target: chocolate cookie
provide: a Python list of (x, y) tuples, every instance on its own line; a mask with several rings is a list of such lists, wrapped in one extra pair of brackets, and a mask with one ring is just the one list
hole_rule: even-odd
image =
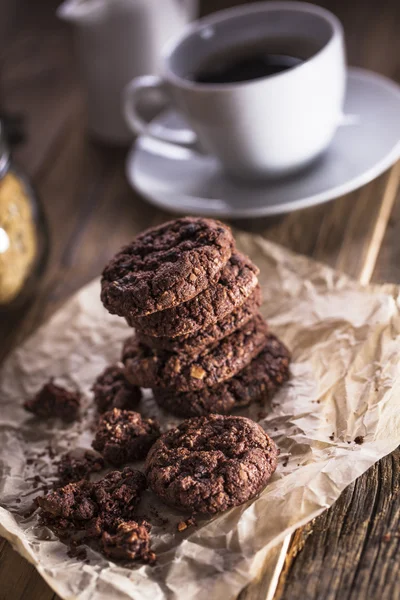
[(116, 471), (110, 473), (102, 479), (96, 482), (90, 482), (85, 480), (69, 484), (37, 499), (38, 504), (44, 513), (44, 518), (57, 529), (80, 529), (87, 526), (86, 522), (96, 518), (101, 518), (104, 524), (117, 520), (130, 519), (140, 499), (142, 492), (147, 488), (146, 479), (142, 473), (126, 467), (122, 472)]
[(94, 449), (101, 453), (104, 458), (113, 465), (119, 466), (131, 461), (139, 460), (145, 457), (148, 451), (160, 434), (160, 429), (158, 423), (152, 419), (143, 419), (140, 414), (135, 412), (117, 409), (105, 413), (99, 421), (97, 430), (92, 445)]
[(257, 357), (246, 367), (234, 377), (214, 387), (187, 393), (176, 393), (159, 389), (153, 390), (153, 394), (160, 407), (177, 416), (183, 418), (206, 415), (212, 413), (227, 414), (237, 408), (245, 407), (254, 402), (262, 403), (271, 399), (275, 393), (289, 378), (290, 353), (284, 345), (270, 333), (267, 337), (267, 344)]
[(197, 331), (221, 320), (245, 302), (253, 292), (257, 284), (258, 268), (245, 256), (236, 252), (232, 256), (222, 271), (218, 282), (211, 286), (191, 300), (176, 307), (141, 318), (127, 318), (127, 323), (142, 333), (156, 337), (175, 337), (185, 335), (191, 335)]
[(146, 473), (149, 486), (163, 501), (179, 509), (197, 513), (207, 513), (214, 514), (244, 503), (258, 494), (265, 486), (276, 468), (278, 451), (274, 443), (258, 424), (244, 417), (213, 415), (186, 420), (176, 428), (163, 435), (152, 448), (146, 460)]
[(124, 368), (118, 365), (114, 365), (107, 368), (96, 380), (92, 388), (94, 395), (94, 401), (97, 406), (98, 412), (103, 413), (114, 408), (129, 410), (135, 409), (140, 401), (141, 397), (141, 389), (133, 385), (125, 378)]
[(54, 418), (59, 418), (66, 423), (70, 423), (78, 419), (80, 406), (81, 398), (79, 393), (70, 391), (53, 383), (53, 379), (46, 383), (33, 398), (28, 400), (24, 404), (25, 410), (32, 413), (36, 416), (43, 419)]
[(243, 326), (254, 316), (261, 304), (262, 300), (261, 288), (258, 284), (251, 296), (239, 307), (220, 321), (205, 328), (192, 335), (186, 336), (179, 336), (175, 338), (161, 337), (152, 337), (137, 331), (136, 335), (139, 342), (153, 349), (183, 353), (193, 357), (197, 356), (207, 347), (214, 344)]
[(185, 217), (147, 230), (138, 236), (132, 243), (121, 250), (106, 267), (103, 273), (101, 298), (104, 305), (110, 313), (130, 318), (147, 315), (173, 307), (194, 297), (218, 279), (221, 270), (231, 255), (234, 244), (233, 236), (229, 228), (221, 222), (203, 218)]
[(246, 366), (262, 349), (266, 343), (267, 338), (268, 326), (261, 315), (257, 315), (240, 329), (220, 341), (215, 345), (206, 349), (194, 359), (182, 353), (170, 353), (166, 351), (158, 351), (139, 344), (135, 336), (127, 340), (123, 353), (123, 360), (126, 366), (126, 376), (133, 384), (148, 388), (159, 388), (185, 392), (211, 387), (232, 377)]

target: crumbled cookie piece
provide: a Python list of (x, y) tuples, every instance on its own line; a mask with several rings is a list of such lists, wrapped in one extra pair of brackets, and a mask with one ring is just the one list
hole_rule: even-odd
[(162, 500), (174, 507), (194, 513), (205, 513), (214, 514), (241, 504), (253, 498), (264, 488), (276, 468), (278, 451), (274, 443), (259, 425), (248, 418), (233, 416), (212, 415), (188, 420), (161, 436), (151, 449), (146, 460), (146, 475), (149, 486)]
[(43, 497), (38, 497), (38, 504), (43, 510), (51, 516), (69, 520), (73, 522), (78, 521), (86, 521), (90, 520), (96, 515), (97, 509), (96, 505), (92, 497), (93, 483), (84, 480), (79, 482), (71, 483), (50, 493)]
[(140, 401), (141, 397), (141, 391), (139, 387), (133, 385), (126, 379), (123, 365), (116, 364), (108, 367), (105, 370), (96, 380), (92, 390), (94, 394), (94, 401), (100, 414), (116, 408), (127, 410), (132, 410), (136, 408)]
[(38, 417), (42, 419), (57, 417), (65, 422), (70, 423), (78, 419), (79, 413), (81, 398), (79, 393), (70, 391), (60, 386), (54, 384), (53, 380), (49, 380), (32, 399), (28, 400), (24, 403), (24, 408)]
[(188, 529), (189, 527), (197, 525), (196, 524), (196, 522), (193, 516), (185, 521), (180, 521), (177, 525), (177, 530), (178, 532), (182, 532)]
[(101, 539), (101, 546), (105, 555), (113, 559), (134, 561), (138, 560), (144, 563), (154, 564), (156, 560), (156, 554), (151, 550), (150, 543), (150, 532), (151, 528), (150, 524), (145, 521), (139, 523), (135, 521), (121, 522), (117, 528), (115, 533), (111, 535), (108, 531), (103, 532)]
[(133, 515), (134, 510), (139, 502), (142, 494), (147, 486), (145, 476), (139, 471), (127, 467), (120, 471), (113, 471), (99, 481), (93, 484), (93, 497), (98, 507), (101, 514), (111, 516), (117, 519), (129, 520)]
[(87, 450), (82, 453), (72, 452), (68, 452), (61, 457), (57, 464), (57, 470), (59, 478), (59, 486), (61, 487), (73, 482), (79, 481), (83, 479), (89, 479), (89, 476), (93, 473), (99, 472), (104, 468), (105, 464), (104, 459), (99, 455), (89, 450)]
[(143, 459), (147, 454), (149, 450), (160, 434), (160, 427), (156, 420), (152, 419), (143, 419), (139, 413), (117, 409), (113, 409), (103, 415), (99, 422), (95, 438), (92, 444), (93, 448), (102, 454), (105, 459), (112, 464), (117, 466), (125, 464), (128, 462)]
[(141, 496), (147, 485), (145, 476), (140, 472), (126, 467), (122, 472), (116, 471), (110, 473), (102, 479), (96, 482), (91, 482), (84, 480), (69, 484), (37, 499), (38, 504), (42, 510), (41, 515), (41, 522), (50, 528), (62, 539), (66, 539), (70, 542), (82, 544), (86, 541), (100, 539), (104, 531), (114, 533), (121, 522), (132, 520)]
[(229, 228), (221, 222), (203, 218), (184, 217), (147, 230), (138, 236), (132, 243), (121, 250), (106, 267), (103, 273), (101, 298), (105, 307), (112, 313), (129, 318), (139, 317), (168, 309), (193, 298), (217, 280), (220, 272), (231, 255), (234, 244), (233, 236)]

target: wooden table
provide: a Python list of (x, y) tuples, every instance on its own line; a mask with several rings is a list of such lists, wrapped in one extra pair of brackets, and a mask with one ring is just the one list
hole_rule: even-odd
[[(28, 117), (29, 140), (18, 152), (17, 158), (32, 176), (44, 203), (52, 234), (52, 251), (47, 274), (30, 309), (0, 323), (3, 356), (53, 312), (75, 291), (100, 272), (104, 264), (118, 248), (141, 230), (168, 217), (145, 203), (129, 187), (123, 174), (126, 151), (102, 147), (89, 140), (85, 131), (84, 105), (74, 64), (69, 30), (54, 19), (56, 0), (31, 3), (27, 0), (19, 16), (17, 31), (7, 49), (1, 83), (5, 107), (24, 112)], [(396, 451), (378, 463), (344, 492), (334, 507), (293, 536), (275, 597), (286, 600), (310, 599), (394, 600), (400, 598), (400, 452)], [(235, 226), (260, 233), (267, 238), (340, 269), (364, 282), (400, 282), (400, 218), (399, 169), (395, 167), (368, 186), (328, 204), (294, 213), (279, 219), (235, 222)], [(357, 0), (326, 0), (323, 5), (333, 10), (343, 21), (347, 35), (349, 64), (370, 68), (400, 81), (400, 2), (396, 0), (371, 1)], [(0, 600), (49, 600), (56, 597), (31, 566), (16, 554), (4, 540), (0, 540)], [(268, 576), (262, 572), (259, 579), (240, 595), (242, 600), (265, 599)], [(203, 2), (203, 12), (240, 3), (225, 0)]]

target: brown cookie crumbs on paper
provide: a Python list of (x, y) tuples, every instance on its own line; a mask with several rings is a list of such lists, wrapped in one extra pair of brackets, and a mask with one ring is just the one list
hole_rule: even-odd
[(66, 423), (70, 423), (78, 419), (81, 401), (80, 393), (72, 392), (54, 383), (52, 378), (48, 383), (43, 386), (35, 396), (24, 403), (24, 409), (42, 419), (59, 418)]
[(153, 419), (143, 419), (140, 414), (135, 412), (117, 409), (113, 409), (103, 415), (98, 424), (94, 440), (92, 444), (93, 448), (102, 454), (107, 461), (116, 466), (122, 465), (132, 461), (143, 459), (147, 454), (149, 450), (160, 434), (160, 428), (158, 422)]
[(47, 526), (63, 541), (69, 544), (69, 555), (83, 560), (87, 556), (82, 544), (95, 541), (105, 554), (113, 559), (136, 560), (153, 564), (155, 560), (155, 554), (151, 552), (149, 535), (150, 527), (143, 519), (134, 520), (134, 513), (143, 492), (146, 488), (146, 480), (143, 474), (127, 467), (122, 472), (116, 471), (110, 473), (98, 482), (81, 481), (69, 484), (52, 492), (46, 496), (36, 500), (41, 509), (41, 523)]
[(69, 452), (61, 456), (61, 457), (57, 464), (57, 472), (59, 479), (59, 486), (61, 487), (73, 482), (79, 481), (83, 479), (89, 479), (90, 475), (101, 471), (105, 466), (104, 459), (99, 455), (87, 449), (84, 453)]
[(151, 550), (150, 543), (150, 537), (151, 525), (145, 521), (139, 523), (135, 521), (121, 522), (117, 528), (115, 533), (111, 533), (104, 531), (101, 538), (101, 546), (102, 550), (107, 557), (119, 560), (139, 561), (145, 563), (154, 564), (156, 560), (156, 554)]
[(194, 518), (192, 517), (184, 521), (180, 521), (177, 525), (177, 530), (178, 532), (182, 532), (188, 529), (189, 527), (197, 525), (196, 524), (196, 522)]

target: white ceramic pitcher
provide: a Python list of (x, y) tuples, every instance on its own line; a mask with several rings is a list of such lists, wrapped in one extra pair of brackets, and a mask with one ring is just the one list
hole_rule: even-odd
[(198, 6), (198, 0), (66, 0), (57, 10), (58, 17), (74, 24), (77, 54), (87, 95), (89, 129), (97, 137), (112, 143), (127, 143), (133, 135), (126, 126), (122, 111), (122, 90), (134, 77), (145, 74), (159, 72), (161, 51), (168, 39), (179, 33), (184, 26), (196, 17)]

